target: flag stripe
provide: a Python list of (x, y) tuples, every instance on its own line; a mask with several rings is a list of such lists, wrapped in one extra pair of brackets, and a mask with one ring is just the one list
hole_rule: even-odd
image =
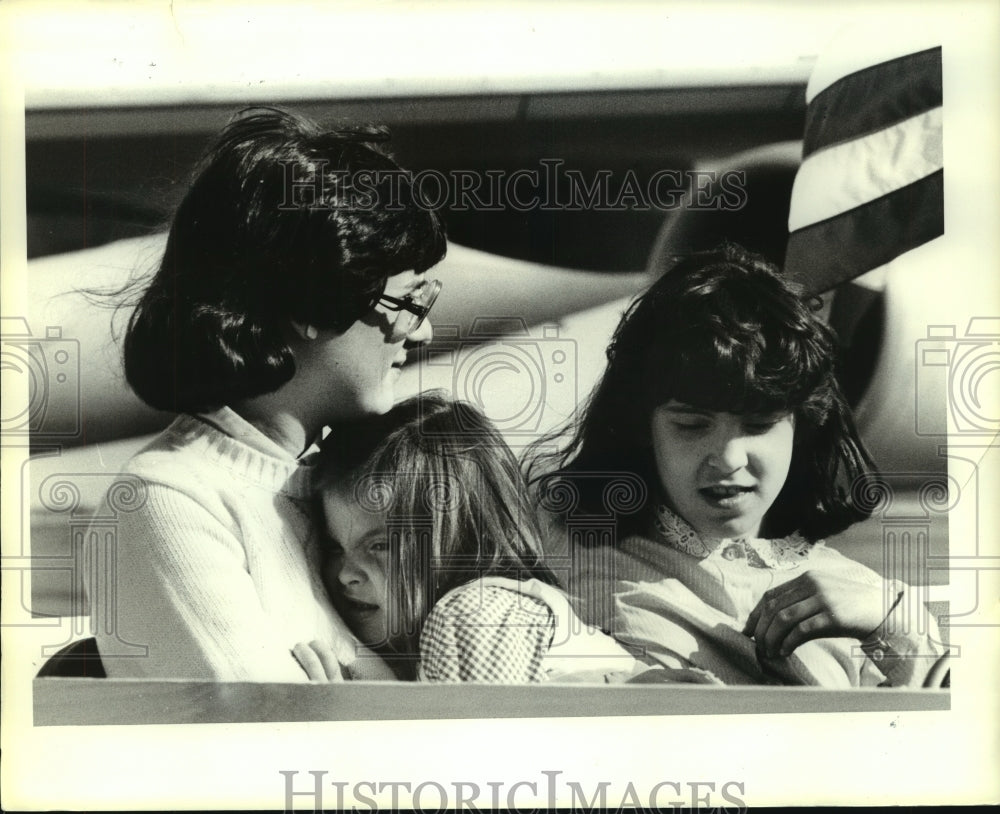
[(786, 274), (803, 285), (807, 293), (821, 293), (882, 265), (907, 252), (943, 234), (943, 168), (920, 180), (849, 211), (798, 230), (790, 235), (785, 265)]
[(789, 232), (827, 219), (876, 199), (925, 177), (942, 168), (942, 108), (938, 107), (861, 138), (842, 143), (812, 155), (802, 163), (794, 183), (789, 218)]
[(942, 76), (941, 47), (936, 47), (915, 54), (911, 54), (858, 71), (838, 80), (818, 94), (808, 106), (802, 156), (807, 157), (817, 151), (878, 130), (942, 105)]

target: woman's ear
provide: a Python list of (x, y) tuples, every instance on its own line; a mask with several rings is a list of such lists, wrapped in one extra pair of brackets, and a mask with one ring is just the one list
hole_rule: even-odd
[(298, 322), (292, 319), (291, 325), (300, 338), (307, 340), (311, 340), (316, 339), (318, 335), (318, 331), (316, 327), (308, 323)]

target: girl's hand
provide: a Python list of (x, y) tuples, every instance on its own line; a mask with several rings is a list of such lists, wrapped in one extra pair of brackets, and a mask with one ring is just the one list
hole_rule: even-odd
[(310, 680), (322, 682), (338, 682), (344, 680), (341, 667), (331, 647), (318, 640), (314, 640), (308, 643), (297, 643), (292, 651), (294, 656), (308, 676)]
[(810, 640), (821, 638), (847, 637), (864, 640), (877, 630), (887, 613), (881, 586), (818, 572), (807, 572), (788, 582), (765, 592), (748, 618), (743, 633), (755, 639), (759, 656), (770, 658), (788, 656), (800, 645)]

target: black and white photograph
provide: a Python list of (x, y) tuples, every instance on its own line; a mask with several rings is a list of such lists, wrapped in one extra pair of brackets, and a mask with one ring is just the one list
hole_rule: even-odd
[(426, 2), (72, 3), (27, 0), (0, 7), (0, 240), (2, 244), (3, 802), (4, 810), (291, 810), (744, 809), (757, 805), (999, 803), (1000, 553), (996, 499), (1000, 484), (1000, 5), (982, 0), (930, 3)]

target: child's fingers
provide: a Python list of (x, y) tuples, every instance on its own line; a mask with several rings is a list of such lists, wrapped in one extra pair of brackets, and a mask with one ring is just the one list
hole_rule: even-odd
[(319, 642), (315, 641), (311, 643), (313, 651), (317, 654), (325, 674), (328, 681), (343, 681), (343, 675), (341, 666), (332, 649)]
[(753, 623), (751, 628), (749, 618), (745, 632), (757, 641), (758, 650), (761, 650), (766, 634), (777, 616), (783, 611), (785, 607), (798, 601), (794, 591), (787, 588), (791, 583), (766, 591), (752, 613)]
[(828, 636), (832, 627), (832, 619), (826, 611), (820, 609), (814, 614), (802, 619), (788, 632), (783, 641), (778, 644), (776, 651), (780, 656), (788, 656), (802, 644), (811, 640)]
[(804, 620), (813, 616), (822, 609), (817, 597), (810, 596), (780, 608), (763, 620), (767, 625), (759, 624), (756, 639), (758, 651), (769, 657), (774, 657), (784, 648), (784, 644), (789, 634)]
[(297, 643), (294, 647), (292, 652), (294, 656), (311, 681), (327, 681), (327, 676), (325, 668), (319, 657), (310, 644), (302, 643)]
[(743, 633), (761, 642), (774, 617), (786, 608), (815, 594), (816, 586), (808, 572), (788, 582), (766, 591), (748, 618)]

